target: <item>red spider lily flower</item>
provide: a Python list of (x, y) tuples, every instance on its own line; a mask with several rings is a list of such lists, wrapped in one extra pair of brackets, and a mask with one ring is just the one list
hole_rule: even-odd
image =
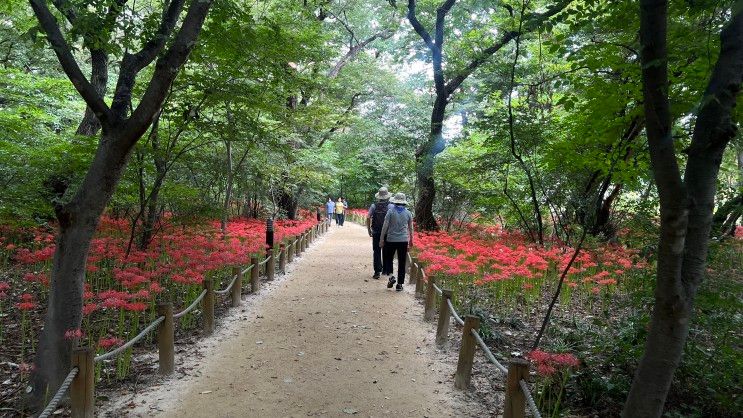
[(113, 337), (109, 337), (107, 338), (103, 338), (99, 339), (98, 343), (98, 347), (105, 349), (106, 349), (119, 346), (123, 344), (123, 340), (119, 338)]
[(0, 281), (0, 291), (5, 291), (10, 290), (10, 285), (9, 283), (4, 281)]
[(82, 309), (83, 315), (87, 316), (91, 314), (99, 309), (98, 305), (94, 303), (89, 303), (91, 304), (85, 304)]
[(50, 285), (49, 284), (49, 279), (47, 275), (45, 273), (41, 272), (42, 273), (26, 273), (23, 277), (25, 281), (32, 282), (36, 282), (46, 286)]
[(135, 312), (141, 312), (146, 310), (148, 306), (146, 303), (140, 302), (131, 302), (127, 303), (123, 306), (125, 310)]
[(34, 300), (33, 295), (25, 293), (20, 296), (21, 302), (16, 303), (15, 305), (19, 310), (26, 311), (32, 310), (38, 307), (37, 303)]
[(70, 329), (64, 332), (64, 338), (67, 340), (79, 339), (82, 338), (83, 334), (82, 330), (78, 329)]
[(110, 298), (105, 299), (101, 305), (103, 308), (114, 309), (118, 309), (123, 308), (126, 306), (127, 302), (124, 300), (117, 298), (112, 297)]
[(561, 370), (578, 367), (580, 363), (578, 359), (573, 355), (569, 353), (551, 353), (536, 349), (527, 354), (526, 358), (536, 365), (537, 373), (543, 376), (549, 376)]

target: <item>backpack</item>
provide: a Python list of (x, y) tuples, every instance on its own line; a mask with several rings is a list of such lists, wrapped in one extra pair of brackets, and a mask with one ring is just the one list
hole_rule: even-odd
[(376, 202), (375, 205), (375, 209), (372, 217), (371, 224), (372, 231), (377, 234), (381, 233), (384, 222), (384, 220), (388, 210), (388, 202)]

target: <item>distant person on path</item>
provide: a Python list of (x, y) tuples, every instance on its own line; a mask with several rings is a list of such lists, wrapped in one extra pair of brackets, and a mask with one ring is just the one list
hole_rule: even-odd
[(343, 226), (344, 218), (345, 214), (344, 211), (344, 205), (341, 197), (340, 199), (340, 196), (335, 204), (336, 224), (340, 226)]
[(332, 221), (331, 221), (334, 216), (335, 210), (335, 204), (332, 199), (332, 198), (329, 197), (327, 202), (326, 203), (327, 221), (329, 225), (330, 225)]
[[(380, 244), (382, 228), (387, 211), (394, 206), (389, 201), (391, 195), (386, 187), (381, 187), (375, 195), (376, 202), (371, 205), (368, 212), (368, 216), (366, 220), (366, 224), (369, 236), (373, 238), (372, 242), (373, 248), (373, 266), (374, 272), (373, 279), (379, 279), (380, 275), (383, 271), (383, 265), (382, 248)], [(385, 274), (392, 274), (391, 270)]]
[[(388, 281), (387, 287), (391, 288), (397, 281), (396, 291), (402, 291), (405, 277), (405, 271), (408, 248), (413, 246), (413, 219), (412, 214), (406, 209), (407, 203), (405, 194), (401, 193), (396, 193), (390, 201), (394, 206), (389, 209), (386, 213), (381, 233), (384, 239), (380, 241), (380, 247), (383, 247), (384, 255), (383, 254), (384, 265), (383, 274), (390, 274)], [(396, 281), (392, 273), (392, 266), (395, 253), (397, 254), (398, 262), (398, 277)]]

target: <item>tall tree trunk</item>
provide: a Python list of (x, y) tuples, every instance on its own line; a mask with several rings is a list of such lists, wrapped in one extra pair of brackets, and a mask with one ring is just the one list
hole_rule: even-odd
[(233, 174), (232, 151), (231, 141), (225, 141), (227, 157), (227, 164), (226, 168), (227, 172), (227, 185), (225, 193), (225, 198), (223, 208), (223, 212), (221, 220), (221, 227), (222, 235), (226, 238), (226, 232), (229, 215), (230, 201), (232, 197), (233, 179)]
[[(132, 149), (149, 127), (163, 103), (172, 83), (194, 46), (213, 0), (192, 1), (179, 29), (170, 42), (172, 33), (179, 19), (185, 1), (173, 0), (166, 8), (155, 37), (149, 41), (145, 40), (141, 52), (124, 54), (112, 106), (108, 106), (103, 97), (82, 73), (56, 18), (45, 0), (29, 0), (31, 7), (63, 70), (102, 126), (102, 137), (82, 182), (70, 202), (56, 206), (55, 211), (59, 224), (59, 231), (52, 269), (48, 306), (35, 363), (29, 402), (31, 408), (40, 409), (47, 397), (55, 393), (69, 369), (72, 341), (64, 339), (67, 330), (80, 328), (82, 319), (83, 289), (89, 247), (100, 218), (114, 191), (127, 162)], [(138, 104), (130, 114), (133, 87), (138, 73), (153, 62), (155, 63), (150, 81), (144, 88)], [(73, 31), (81, 29), (72, 20)], [(70, 5), (70, 10), (77, 6)]]
[(655, 300), (644, 354), (638, 366), (622, 414), (624, 418), (660, 417), (676, 369), (680, 363), (692, 316), (693, 307), (698, 288), (704, 277), (718, 172), (725, 147), (735, 134), (736, 124), (731, 118), (743, 77), (743, 0), (737, 0), (731, 9), (731, 19), (720, 33), (721, 43), (720, 54), (712, 73), (698, 112), (683, 180), (677, 163), (672, 133), (672, 121), (668, 96), (669, 87), (667, 71), (667, 28), (668, 0), (641, 0), (640, 15), (640, 29), (643, 90), (648, 140), (652, 167), (660, 198), (661, 221), (656, 280)]
[(443, 135), (443, 123), (447, 101), (442, 95), (438, 95), (431, 116), (430, 134), (428, 140), (420, 146), (416, 153), (416, 188), (419, 192), (415, 207), (415, 221), (419, 229), (432, 231), (438, 229), (438, 224), (433, 213), (433, 206), (436, 194), (434, 178), (435, 157), (444, 150), (445, 146)]
[(88, 251), (100, 217), (111, 197), (129, 156), (129, 152), (120, 152), (116, 147), (116, 139), (110, 136), (104, 136), (87, 173), (78, 191), (68, 204), (55, 208), (59, 225), (59, 229), (51, 274), (51, 282), (47, 312), (39, 343), (36, 362), (37, 366), (32, 385), (37, 401), (44, 401), (45, 397), (53, 395), (53, 391), (60, 385), (69, 369), (72, 341), (64, 339), (64, 335), (67, 330), (80, 328), (82, 317), (83, 289)]
[(292, 191), (283, 190), (279, 192), (278, 201), (278, 206), (281, 212), (290, 220), (296, 220), (297, 216), (298, 202), (296, 193), (295, 195)]
[[(108, 56), (103, 50), (93, 49), (91, 52), (91, 66), (92, 68), (90, 82), (98, 95), (104, 97), (107, 89), (108, 75)], [(76, 131), (76, 135), (92, 136), (96, 135), (101, 128), (101, 124), (94, 112), (89, 106), (87, 106), (83, 118)]]
[(155, 225), (158, 221), (160, 208), (159, 207), (159, 196), (165, 177), (165, 173), (158, 172), (157, 176), (151, 190), (143, 219), (142, 230), (140, 237), (139, 248), (142, 250), (146, 250), (153, 238), (155, 230)]

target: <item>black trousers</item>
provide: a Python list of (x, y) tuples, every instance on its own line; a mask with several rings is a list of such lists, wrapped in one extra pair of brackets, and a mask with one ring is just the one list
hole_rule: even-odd
[(393, 242), (385, 241), (385, 244), (383, 248), (383, 262), (384, 266), (383, 270), (383, 274), (387, 275), (391, 275), (393, 271), (393, 263), (395, 254), (397, 254), (398, 261), (397, 284), (404, 284), (408, 247), (408, 242)]
[(372, 239), (373, 249), (373, 262), (374, 274), (377, 275), (381, 273), (383, 269), (383, 259), (382, 255), (383, 251), (379, 246), (381, 235), (381, 233), (373, 233), (372, 235), (373, 241)]

